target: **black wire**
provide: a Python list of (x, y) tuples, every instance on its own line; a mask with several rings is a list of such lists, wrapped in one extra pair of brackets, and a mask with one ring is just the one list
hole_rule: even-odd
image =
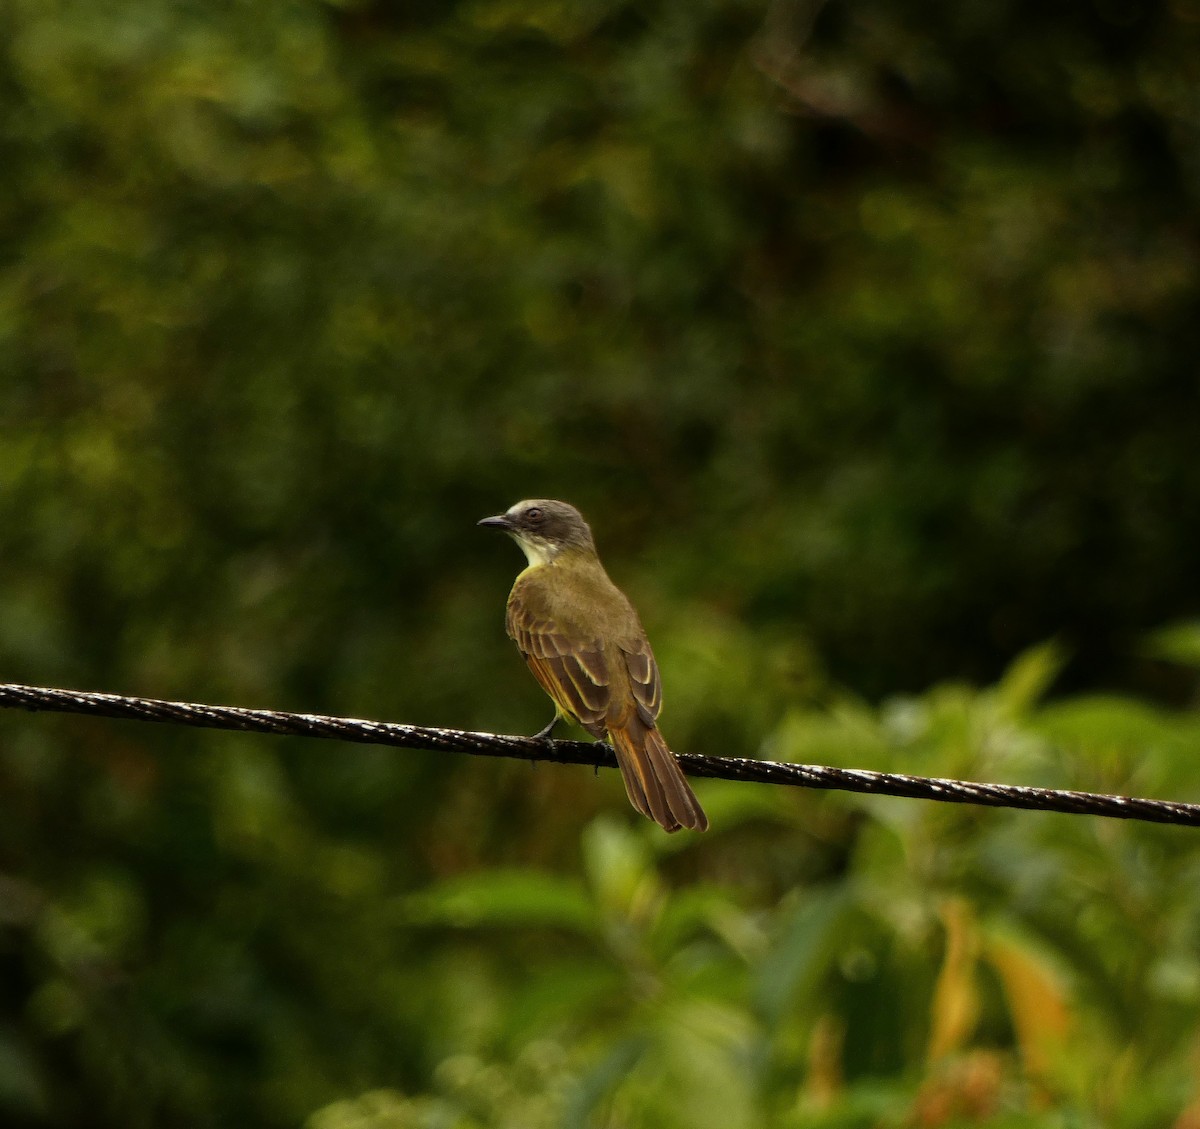
[[(79, 714), (249, 732), (268, 733), (531, 760), (616, 767), (615, 755), (606, 744), (473, 732), (335, 717), (198, 704), (0, 683), (0, 707)], [(981, 783), (862, 770), (679, 753), (682, 769), (693, 776), (933, 800), (944, 802), (1111, 817), (1200, 827), (1200, 804), (1011, 785)]]

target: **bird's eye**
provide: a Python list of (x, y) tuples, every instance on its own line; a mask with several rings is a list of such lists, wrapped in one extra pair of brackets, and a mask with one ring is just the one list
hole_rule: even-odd
[(525, 512), (525, 517), (528, 521), (535, 522), (540, 522), (544, 517), (544, 510), (540, 507), (532, 507)]

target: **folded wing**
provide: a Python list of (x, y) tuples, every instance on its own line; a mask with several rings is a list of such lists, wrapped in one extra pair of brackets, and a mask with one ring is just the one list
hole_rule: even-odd
[(635, 640), (621, 645), (621, 651), (625, 660), (638, 713), (642, 721), (649, 727), (654, 726), (662, 705), (662, 691), (660, 674), (648, 640), (644, 634)]
[(562, 712), (579, 723), (595, 737), (602, 739), (611, 695), (609, 670), (600, 640), (568, 638), (553, 621), (530, 612), (518, 593), (514, 593), (508, 604), (506, 627), (535, 677)]

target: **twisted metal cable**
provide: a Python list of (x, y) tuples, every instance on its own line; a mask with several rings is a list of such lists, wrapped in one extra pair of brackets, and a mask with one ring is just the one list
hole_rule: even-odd
[[(301, 714), (0, 683), (0, 707), (138, 720), (205, 728), (297, 736), (569, 764), (616, 767), (615, 755), (606, 744), (475, 732), (311, 714)], [(1013, 785), (982, 783), (865, 770), (679, 753), (679, 761), (685, 772), (694, 776), (933, 800), (943, 802), (1099, 816), (1200, 827), (1200, 804)]]

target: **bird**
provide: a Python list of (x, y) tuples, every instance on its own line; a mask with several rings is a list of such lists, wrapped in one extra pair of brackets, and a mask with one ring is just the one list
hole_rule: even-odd
[(517, 576), (507, 602), (506, 631), (516, 644), (533, 675), (555, 704), (554, 718), (536, 737), (548, 739), (561, 719), (579, 725), (598, 741), (607, 737), (614, 751), (631, 806), (671, 833), (682, 828), (703, 832), (709, 822), (656, 723), (662, 704), (661, 676), (645, 631), (633, 605), (608, 576), (598, 556), (591, 528), (577, 509), (564, 501), (530, 498), (516, 503), (502, 514), (481, 519), (477, 524), (509, 533), (523, 551), (529, 565)]

